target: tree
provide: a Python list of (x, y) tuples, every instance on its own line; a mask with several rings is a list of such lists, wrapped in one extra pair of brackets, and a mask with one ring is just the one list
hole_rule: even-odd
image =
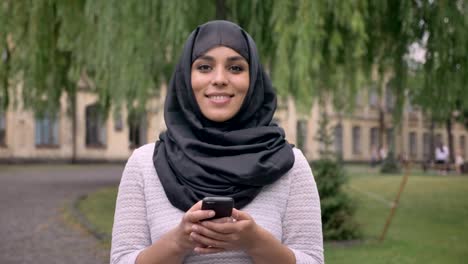
[[(323, 89), (352, 94), (357, 88), (361, 67), (356, 67), (364, 53), (365, 32), (363, 14), (366, 1), (362, 0), (353, 2), (333, 1), (316, 3), (304, 0), (290, 1), (209, 1), (201, 5), (195, 1), (130, 0), (126, 2), (75, 0), (65, 2), (58, 0), (20, 1), (4, 0), (2, 7), (3, 17), (13, 17), (17, 22), (8, 24), (0, 29), (3, 42), (6, 38), (8, 33), (22, 54), (15, 54), (17, 67), (8, 73), (10, 79), (20, 72), (29, 93), (23, 95), (23, 100), (36, 111), (56, 107), (63, 92), (73, 93), (68, 84), (75, 84), (84, 73), (93, 79), (93, 89), (99, 96), (99, 101), (103, 109), (109, 109), (111, 104), (117, 107), (125, 101), (128, 108), (144, 109), (147, 98), (157, 93), (160, 85), (168, 80), (185, 38), (194, 27), (218, 16), (238, 22), (254, 36), (280, 95), (293, 95), (304, 109), (310, 109), (313, 96)], [(311, 58), (303, 54), (315, 54)], [(47, 104), (43, 103), (46, 96)]]
[[(366, 19), (369, 39), (367, 43), (367, 67), (369, 75), (375, 74), (373, 87), (377, 91), (379, 99), (378, 110), (379, 108), (379, 138), (380, 144), (383, 144), (386, 129), (385, 125), (386, 113), (389, 106), (385, 106), (384, 99), (390, 92), (396, 99), (393, 106), (393, 119), (394, 131), (400, 120), (402, 115), (403, 106), (405, 102), (404, 92), (407, 84), (407, 62), (406, 57), (410, 44), (416, 39), (414, 29), (417, 22), (417, 7), (415, 3), (410, 1), (369, 1), (368, 6)], [(394, 144), (395, 140), (392, 140), (392, 144), (389, 147), (393, 153), (395, 148)]]
[(316, 139), (321, 146), (320, 159), (311, 164), (316, 178), (317, 186), (320, 196), (322, 218), (324, 239), (329, 240), (350, 240), (360, 237), (360, 232), (358, 226), (353, 219), (355, 208), (352, 201), (342, 188), (346, 182), (346, 174), (343, 168), (337, 159), (336, 154), (332, 150), (333, 137), (332, 139), (329, 123), (329, 118), (322, 100), (321, 105), (322, 112), (319, 123), (319, 130)]
[(456, 112), (462, 113), (468, 109), (468, 88), (467, 84), (468, 78), (468, 30), (468, 3), (465, 1), (425, 1), (421, 3), (421, 16), (419, 34), (421, 39), (420, 43), (426, 50), (425, 62), (417, 68), (416, 73), (421, 76), (422, 81), (415, 85), (414, 96), (417, 102), (430, 116), (437, 123), (446, 125), (451, 159), (453, 162), (453, 139), (451, 131), (454, 118), (453, 114)]

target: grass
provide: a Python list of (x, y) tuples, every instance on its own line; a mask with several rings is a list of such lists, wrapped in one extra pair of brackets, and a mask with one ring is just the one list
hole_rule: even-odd
[[(457, 264), (466, 263), (468, 256), (468, 176), (442, 176), (416, 171), (410, 176), (389, 230), (385, 241), (381, 243), (377, 242), (391, 208), (381, 200), (393, 201), (400, 185), (402, 175), (380, 175), (377, 169), (371, 169), (364, 167), (350, 167), (349, 172), (350, 180), (345, 188), (357, 205), (356, 220), (360, 223), (364, 237), (362, 243), (353, 243), (345, 245), (330, 243), (325, 243), (325, 251), (326, 263), (337, 264), (367, 263), (374, 264), (407, 264), (414, 263), (435, 264), (444, 263)], [(89, 195), (87, 199), (83, 200), (79, 207), (100, 232), (111, 233), (114, 211), (114, 204), (117, 190), (113, 188), (104, 190)], [(374, 199), (377, 195), (382, 199)]]
[[(388, 205), (372, 197), (377, 195), (389, 201), (393, 201), (397, 193), (402, 179), (402, 175), (381, 175), (377, 173), (362, 173), (351, 171), (347, 190), (358, 206), (356, 218), (361, 225), (364, 236), (364, 242), (358, 245), (348, 246), (339, 246), (326, 242), (325, 251), (327, 263), (364, 263), (381, 264), (400, 263), (465, 263), (468, 258), (468, 176), (440, 176), (426, 175), (416, 172), (410, 176), (389, 230), (385, 241), (379, 244), (378, 240), (390, 210)], [(365, 195), (372, 192), (373, 196)]]
[[(115, 202), (117, 194), (117, 188), (105, 188), (100, 190), (89, 195), (78, 204), (78, 208), (83, 214), (89, 222), (93, 224), (96, 230), (100, 233), (111, 235), (112, 229), (113, 220), (115, 208)], [(107, 241), (103, 241), (106, 245), (110, 245), (110, 240), (105, 240)]]

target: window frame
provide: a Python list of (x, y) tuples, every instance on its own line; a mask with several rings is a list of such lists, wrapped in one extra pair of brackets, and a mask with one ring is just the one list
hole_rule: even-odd
[(361, 141), (361, 128), (359, 125), (356, 125), (352, 126), (352, 138), (353, 142), (352, 143), (352, 151), (353, 155), (360, 155), (362, 154)]
[(413, 131), (410, 131), (408, 134), (408, 151), (409, 157), (413, 157), (417, 158), (418, 151), (417, 136), (417, 132)]
[[(59, 124), (60, 119), (59, 115), (46, 113), (42, 116), (36, 116), (34, 120), (34, 143), (36, 148), (60, 148), (60, 122)], [(39, 137), (37, 136), (39, 132)]]
[[(85, 106), (85, 147), (88, 148), (101, 149), (107, 147), (107, 137), (108, 139), (107, 130), (107, 121), (99, 110), (99, 106), (96, 103)], [(93, 121), (93, 123), (90, 122)]]
[(344, 143), (343, 130), (343, 126), (342, 124), (338, 124), (334, 127), (333, 136), (334, 148), (336, 153), (341, 157), (343, 156), (344, 150)]

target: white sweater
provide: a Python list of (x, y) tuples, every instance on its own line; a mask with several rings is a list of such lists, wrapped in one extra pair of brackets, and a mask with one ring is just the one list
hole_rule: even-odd
[[(112, 235), (111, 264), (133, 264), (141, 251), (149, 246), (164, 234), (178, 225), (184, 212), (172, 206), (166, 196), (155, 170), (152, 159), (154, 147), (154, 142), (141, 147), (133, 152), (127, 163), (119, 187)], [(300, 150), (294, 148), (295, 160), (293, 168), (285, 175), (269, 186), (265, 186), (259, 195), (250, 203), (242, 209), (253, 217), (256, 223), (266, 229), (295, 253), (296, 263), (308, 263), (313, 264), (324, 263), (320, 203), (316, 185), (308, 163)], [(205, 255), (190, 254), (186, 257), (184, 263), (205, 264), (221, 263), (225, 264), (244, 263), (252, 263), (252, 259), (242, 251), (231, 251)]]

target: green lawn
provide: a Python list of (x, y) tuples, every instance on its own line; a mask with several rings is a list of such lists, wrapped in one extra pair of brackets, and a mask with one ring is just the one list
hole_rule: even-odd
[[(381, 233), (390, 209), (382, 200), (392, 201), (397, 193), (402, 177), (401, 175), (382, 176), (374, 169), (363, 169), (350, 168), (350, 180), (345, 188), (358, 206), (356, 220), (360, 223), (364, 236), (364, 241), (347, 245), (337, 245), (326, 242), (325, 249), (326, 263), (336, 264), (345, 263), (395, 264), (416, 263), (432, 264), (447, 263), (468, 263), (468, 176), (449, 176), (427, 175), (417, 172), (410, 176), (386, 239), (382, 244), (377, 241)], [(116, 189), (104, 189), (88, 196), (86, 200), (82, 201), (79, 207), (96, 226), (99, 230), (110, 234), (112, 225)]]
[(393, 200), (398, 190), (402, 177), (401, 175), (390, 175), (386, 176), (366, 172), (360, 173), (353, 171), (350, 176), (349, 185), (346, 189), (358, 205), (356, 219), (361, 225), (365, 241), (358, 245), (348, 246), (338, 246), (327, 243), (325, 249), (327, 263), (371, 263), (375, 264), (386, 263), (468, 263), (468, 176), (419, 176), (423, 174), (417, 172), (409, 178), (386, 239), (383, 243), (379, 243), (378, 239), (382, 231), (390, 209), (385, 203), (374, 197), (379, 196), (389, 201)]
[[(117, 194), (117, 188), (106, 188), (98, 191), (89, 195), (83, 200), (82, 199), (78, 205), (78, 209), (83, 213), (90, 223), (92, 223), (98, 232), (105, 234), (111, 235), (114, 214), (115, 208), (115, 202)], [(110, 241), (105, 241), (104, 242), (109, 245)]]

